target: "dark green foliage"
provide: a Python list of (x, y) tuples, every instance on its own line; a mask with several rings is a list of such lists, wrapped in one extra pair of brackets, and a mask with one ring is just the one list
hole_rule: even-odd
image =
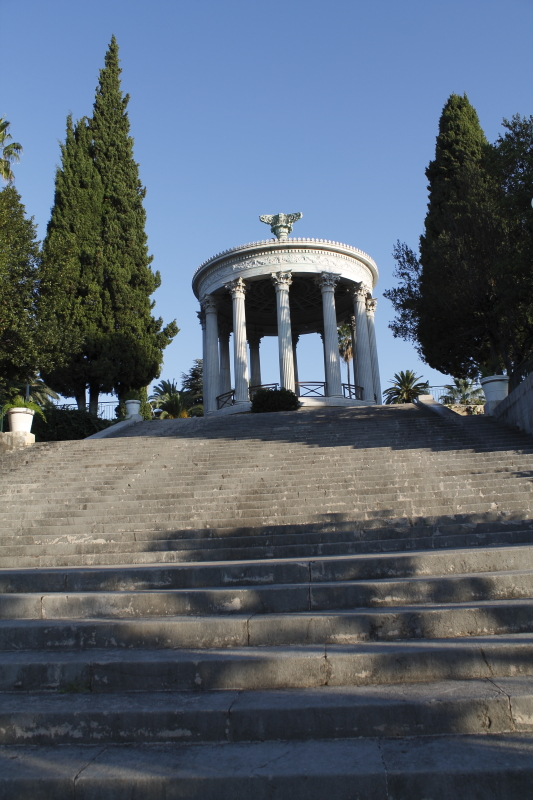
[[(81, 402), (89, 385), (91, 409), (96, 409), (99, 393), (114, 390), (120, 398), (131, 388), (141, 389), (159, 375), (164, 350), (179, 330), (174, 321), (163, 328), (162, 319), (153, 318), (150, 296), (160, 284), (160, 275), (151, 271), (144, 226), (146, 217), (142, 202), (146, 192), (139, 179), (138, 166), (133, 157), (133, 140), (129, 134), (129, 121), (126, 109), (130, 97), (121, 95), (118, 44), (113, 36), (100, 75), (92, 119), (79, 121), (74, 129), (70, 117), (67, 126), (67, 138), (62, 150), (62, 165), (57, 174), (55, 202), (45, 244), (46, 283), (44, 287), (43, 312), (56, 321), (59, 329), (77, 332), (79, 341), (61, 345), (61, 350), (70, 353), (66, 363), (47, 375), (49, 383), (67, 396), (75, 396)], [(56, 300), (57, 286), (65, 287), (64, 296)]]
[(60, 364), (46, 374), (46, 381), (64, 396), (75, 397), (80, 407), (85, 408), (85, 391), (88, 384), (108, 392), (113, 388), (112, 380), (108, 377), (109, 363), (98, 357), (103, 334), (112, 330), (113, 324), (108, 288), (104, 284), (101, 255), (101, 210), (103, 202), (103, 190), (101, 180), (92, 158), (90, 133), (85, 119), (80, 120), (74, 128), (70, 115), (67, 120), (66, 142), (61, 147), (62, 162), (56, 173), (54, 204), (43, 247), (43, 262), (40, 293), (40, 319), (58, 333), (54, 349), (55, 359)]
[(13, 186), (8, 186), (0, 192), (0, 375), (3, 381), (18, 380), (24, 382), (31, 379), (41, 365), (43, 357), (43, 343), (37, 331), (36, 305), (39, 264), (40, 259), (35, 226), (32, 220), (26, 219), (24, 207), (20, 201), (20, 196)]
[(146, 387), (142, 387), (139, 391), (141, 401), (141, 405), (139, 411), (144, 420), (153, 420), (153, 412), (152, 407), (148, 401), (148, 393)]
[(422, 376), (416, 376), (412, 369), (395, 373), (391, 382), (392, 386), (384, 390), (385, 404), (393, 404), (412, 403), (419, 395), (427, 392), (429, 387), (427, 382), (420, 382)]
[(181, 377), (182, 383), (182, 392), (186, 394), (190, 404), (203, 404), (203, 359), (195, 359), (191, 368), (188, 373), (182, 373)]
[(36, 441), (62, 441), (83, 439), (110, 426), (111, 422), (107, 420), (103, 420), (86, 411), (74, 409), (68, 409), (55, 406), (46, 407), (46, 423), (34, 416), (32, 431), (36, 436)]
[(93, 114), (90, 124), (94, 161), (101, 178), (103, 193), (101, 220), (101, 256), (103, 279), (110, 316), (113, 320), (113, 330), (107, 331), (101, 343), (100, 357), (110, 363), (108, 374), (119, 397), (130, 388), (140, 388), (147, 385), (160, 373), (163, 351), (178, 332), (175, 321), (163, 328), (163, 320), (152, 317), (150, 295), (160, 286), (160, 275), (151, 271), (150, 264), (153, 258), (148, 255), (146, 234), (144, 229), (146, 216), (142, 202), (146, 192), (139, 179), (138, 166), (133, 157), (133, 140), (129, 134), (129, 120), (126, 109), (130, 96), (123, 96), (120, 86), (120, 71), (117, 40), (113, 36), (105, 58), (105, 67), (100, 73)]
[(429, 201), (424, 233), (420, 242), (420, 259), (407, 245), (398, 243), (394, 252), (397, 263), (396, 276), (400, 281), (399, 287), (385, 292), (398, 314), (391, 327), (395, 336), (413, 340), (422, 358), (435, 369), (464, 378), (506, 370), (511, 377), (511, 385), (533, 349), (533, 317), (532, 224), (529, 203), (533, 173), (533, 122), (518, 118), (504, 124), (509, 132), (494, 146), (487, 143), (476, 114), (466, 97), (452, 95), (445, 106), (440, 120), (435, 160), (430, 163), (426, 173), (429, 180)]
[(251, 411), (257, 413), (284, 411), (292, 411), (297, 410), (300, 406), (300, 402), (295, 392), (282, 388), (280, 389), (260, 389), (255, 392), (253, 397)]

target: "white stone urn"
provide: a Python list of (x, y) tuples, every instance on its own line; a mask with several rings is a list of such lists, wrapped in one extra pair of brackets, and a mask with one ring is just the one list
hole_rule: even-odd
[(135, 415), (139, 415), (141, 402), (140, 400), (126, 400), (125, 402), (127, 415), (126, 418), (128, 419)]
[(9, 426), (12, 433), (20, 432), (29, 433), (31, 430), (33, 419), (34, 411), (30, 409), (22, 407), (8, 409), (7, 413), (9, 421)]
[(481, 379), (480, 382), (484, 392), (486, 400), (485, 411), (486, 414), (492, 415), (496, 407), (508, 394), (508, 389), (509, 377), (505, 375), (493, 375)]

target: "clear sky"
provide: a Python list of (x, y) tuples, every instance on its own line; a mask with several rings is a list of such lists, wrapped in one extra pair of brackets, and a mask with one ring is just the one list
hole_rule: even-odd
[[(379, 266), (377, 333), (383, 386), (398, 369), (413, 369), (437, 386), (448, 380), (420, 361), (411, 345), (393, 338), (387, 326), (394, 313), (381, 291), (394, 285), (392, 249), (398, 238), (416, 248), (428, 202), (424, 169), (433, 156), (439, 116), (449, 94), (466, 92), (490, 141), (500, 133), (502, 117), (533, 114), (533, 2), (529, 0), (327, 0), (295, 0), (273, 3), (245, 0), (18, 0), (16, 6), (1, 0), (2, 19), (10, 18), (1, 38), (0, 66), (3, 79), (0, 113), (10, 119), (13, 138), (24, 146), (22, 161), (15, 169), (17, 189), (43, 237), (53, 201), (54, 177), (67, 114), (90, 116), (100, 67), (113, 32), (120, 46), (123, 90), (131, 95), (129, 113), (141, 178), (146, 187), (147, 230), (154, 269), (161, 271), (162, 285), (155, 296), (157, 313), (166, 321), (176, 318), (181, 331), (167, 350), (161, 378), (178, 379), (201, 354), (201, 334), (190, 280), (197, 265), (221, 250), (271, 236), (257, 215), (303, 211), (293, 235), (342, 241), (368, 252)], [(323, 370), (318, 337), (312, 334), (298, 344), (300, 379), (321, 380)], [(279, 380), (275, 338), (262, 344), (263, 381)]]

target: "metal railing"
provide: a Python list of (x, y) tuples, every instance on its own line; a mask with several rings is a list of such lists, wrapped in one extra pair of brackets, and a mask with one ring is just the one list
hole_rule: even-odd
[(325, 389), (326, 385), (325, 382), (308, 381), (304, 382), (298, 382), (297, 386), (299, 389), (299, 397), (305, 397), (309, 396), (324, 397), (325, 395)]
[(344, 383), (342, 385), (344, 397), (350, 399), (363, 400), (363, 387), (353, 385)]
[(218, 410), (229, 407), (235, 404), (235, 391), (233, 388), (231, 391), (224, 393), (216, 397), (217, 405)]
[[(115, 401), (103, 401), (98, 403), (97, 415), (100, 419), (111, 420), (116, 420), (115, 410), (118, 404), (118, 399)], [(59, 409), (71, 410), (70, 409), (78, 410), (78, 405), (75, 403), (53, 403)], [(89, 404), (86, 404), (85, 410), (89, 412)]]
[(280, 387), (278, 383), (273, 383), (269, 384), (264, 384), (252, 386), (249, 387), (249, 397), (251, 401), (258, 390), (265, 389), (276, 390)]
[[(451, 393), (449, 388), (442, 386), (429, 386), (426, 392), (427, 394), (431, 394), (436, 401), (444, 404), (446, 402), (446, 398), (449, 398)], [(483, 405), (485, 401), (483, 397), (478, 404)], [(480, 387), (474, 386), (473, 388), (474, 390), (478, 388), (481, 389), (481, 385)]]

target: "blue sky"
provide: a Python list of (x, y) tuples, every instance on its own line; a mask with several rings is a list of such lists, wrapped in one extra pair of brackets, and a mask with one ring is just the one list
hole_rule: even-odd
[[(360, 248), (373, 256), (380, 270), (376, 324), (383, 386), (399, 369), (413, 369), (437, 386), (448, 380), (420, 361), (411, 345), (393, 338), (387, 327), (394, 311), (380, 293), (394, 284), (392, 250), (398, 238), (416, 248), (428, 203), (424, 169), (433, 156), (439, 116), (449, 94), (466, 92), (490, 141), (497, 139), (503, 117), (533, 114), (533, 3), (529, 0), (402, 0), (328, 0), (294, 0), (269, 4), (255, 0), (90, 0), (19, 0), (2, 39), (0, 62), (3, 79), (0, 113), (11, 121), (11, 134), (25, 149), (16, 171), (16, 187), (43, 237), (53, 201), (54, 177), (67, 114), (90, 116), (98, 77), (112, 33), (120, 45), (123, 90), (131, 95), (129, 113), (141, 178), (146, 187), (147, 230), (154, 268), (161, 272), (162, 286), (155, 295), (157, 313), (167, 321), (176, 318), (181, 331), (166, 351), (162, 378), (178, 378), (201, 353), (201, 336), (190, 282), (199, 263), (223, 249), (270, 236), (258, 214), (303, 211), (293, 235), (338, 240)], [(300, 379), (322, 380), (318, 337), (307, 336), (298, 345)], [(276, 342), (273, 338), (262, 344), (263, 380), (278, 381)]]

